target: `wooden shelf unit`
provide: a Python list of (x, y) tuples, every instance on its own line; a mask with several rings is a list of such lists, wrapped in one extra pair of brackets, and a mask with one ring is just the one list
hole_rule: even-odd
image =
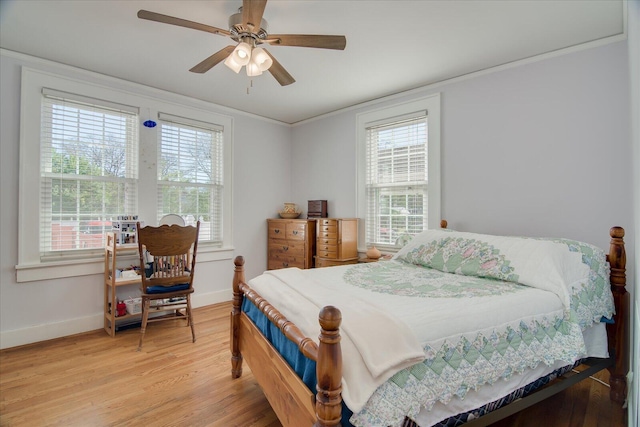
[(128, 314), (121, 316), (116, 316), (117, 288), (121, 286), (139, 284), (141, 281), (140, 275), (136, 278), (115, 278), (115, 272), (117, 269), (117, 259), (119, 255), (138, 255), (138, 244), (116, 244), (116, 238), (115, 233), (110, 232), (106, 234), (105, 256), (104, 277), (104, 329), (111, 337), (115, 336), (116, 328), (116, 321), (128, 319), (140, 318), (140, 314)]

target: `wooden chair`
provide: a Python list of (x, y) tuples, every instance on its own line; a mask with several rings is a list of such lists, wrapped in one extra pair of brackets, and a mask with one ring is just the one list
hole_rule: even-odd
[[(137, 222), (138, 244), (140, 257), (141, 279), (142, 317), (141, 332), (138, 351), (141, 350), (147, 324), (153, 322), (183, 318), (191, 328), (192, 342), (196, 340), (193, 323), (190, 296), (194, 292), (193, 285), (200, 221), (194, 226), (162, 225), (158, 227), (147, 226), (143, 227)], [(172, 310), (173, 314), (149, 317), (149, 313), (163, 312)], [(152, 257), (152, 261), (147, 259), (148, 254)], [(155, 305), (150, 306), (153, 300)]]

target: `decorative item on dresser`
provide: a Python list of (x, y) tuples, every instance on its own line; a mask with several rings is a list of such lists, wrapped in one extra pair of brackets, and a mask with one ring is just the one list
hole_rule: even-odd
[(280, 217), (286, 219), (293, 219), (298, 218), (301, 213), (302, 212), (297, 209), (296, 203), (286, 202), (284, 204), (284, 208), (280, 211), (278, 212)]
[(327, 200), (309, 200), (308, 203), (307, 218), (327, 218), (328, 216), (327, 204)]
[(268, 264), (267, 268), (270, 270), (292, 267), (296, 267), (306, 269), (313, 267), (313, 256), (315, 252), (315, 237), (316, 233), (315, 220), (311, 219), (268, 219)]
[(392, 258), (394, 254), (383, 254), (374, 246), (373, 246), (365, 252), (365, 257), (359, 258), (358, 262), (361, 263), (377, 262), (380, 260), (388, 260)]
[(382, 255), (380, 251), (374, 246), (373, 246), (368, 250), (367, 249), (366, 254), (367, 258), (374, 259), (379, 259)]
[(354, 264), (358, 262), (357, 240), (358, 226), (358, 218), (352, 218), (348, 219), (342, 218), (323, 218), (317, 220), (316, 226), (317, 230), (316, 267), (326, 267), (339, 265)]

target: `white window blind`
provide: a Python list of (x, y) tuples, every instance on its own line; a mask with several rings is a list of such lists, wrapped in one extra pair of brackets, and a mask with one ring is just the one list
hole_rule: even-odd
[(55, 257), (79, 251), (104, 247), (104, 233), (111, 230), (111, 221), (119, 215), (135, 213), (137, 206), (138, 162), (138, 114), (135, 108), (43, 89), (41, 109), (40, 178), (40, 258)]
[(412, 236), (427, 228), (428, 220), (427, 212), (428, 202), (428, 163), (427, 159), (428, 147), (427, 117), (423, 114), (418, 117), (405, 118), (367, 126), (365, 130), (366, 148), (366, 182), (365, 186), (366, 202), (366, 243), (382, 247), (395, 245), (397, 240), (402, 236), (408, 235)]
[(161, 113), (159, 117), (160, 121), (158, 160), (158, 219), (167, 214), (178, 214), (184, 218), (186, 224), (194, 224), (197, 220), (201, 221), (199, 239), (222, 247), (223, 239), (223, 200), (224, 186), (223, 127), (215, 125)]

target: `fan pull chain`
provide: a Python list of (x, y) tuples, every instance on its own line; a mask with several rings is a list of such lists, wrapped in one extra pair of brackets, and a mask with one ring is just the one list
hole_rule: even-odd
[(250, 81), (249, 85), (246, 90), (247, 95), (251, 94), (250, 93), (250, 88), (254, 87), (253, 86), (253, 79), (250, 79)]

